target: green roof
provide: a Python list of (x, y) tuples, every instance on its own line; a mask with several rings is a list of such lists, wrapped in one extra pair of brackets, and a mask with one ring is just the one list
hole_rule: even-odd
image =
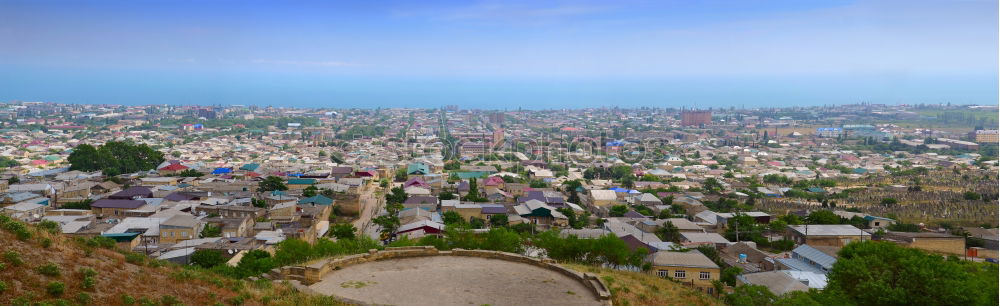
[(467, 172), (452, 172), (456, 175), (461, 179), (481, 178), (486, 176), (490, 173), (486, 172), (480, 171), (469, 171)]
[(113, 239), (117, 242), (128, 242), (133, 240), (141, 234), (139, 233), (131, 232), (127, 232), (125, 233), (110, 233), (102, 234), (101, 236)]
[(289, 179), (286, 184), (293, 185), (309, 185), (314, 184), (316, 183), (316, 179), (310, 179), (312, 178), (304, 179), (300, 179)]
[(256, 163), (249, 163), (251, 164), (246, 164), (244, 165), (239, 168), (240, 170), (253, 171), (254, 171), (261, 166), (260, 165)]
[(412, 163), (408, 165), (407, 170), (407, 174), (416, 174), (420, 175), (429, 174), (430, 172), (427, 166), (427, 165), (420, 163)]
[(303, 199), (298, 202), (298, 204), (306, 204), (327, 205), (331, 205), (333, 204), (333, 200), (322, 195), (317, 195), (312, 197)]

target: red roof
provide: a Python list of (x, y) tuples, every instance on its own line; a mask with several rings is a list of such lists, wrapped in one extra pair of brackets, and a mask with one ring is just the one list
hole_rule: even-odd
[(179, 171), (184, 170), (189, 168), (189, 167), (179, 164), (172, 164), (165, 167), (159, 169), (161, 170), (170, 171)]

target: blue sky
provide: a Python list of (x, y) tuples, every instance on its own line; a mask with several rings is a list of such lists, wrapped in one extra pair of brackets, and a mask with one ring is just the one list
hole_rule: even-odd
[(632, 1), (78, 1), (0, 1), (0, 101), (16, 100), (79, 103), (108, 103), (241, 104), (350, 107), (458, 105), (485, 108), (563, 108), (587, 106), (754, 106), (840, 104), (867, 101), (885, 103), (998, 103), (998, 1)]

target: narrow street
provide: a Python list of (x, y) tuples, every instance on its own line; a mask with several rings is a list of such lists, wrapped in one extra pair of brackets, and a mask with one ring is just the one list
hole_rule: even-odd
[(373, 224), (371, 222), (381, 209), (384, 201), (381, 194), (381, 188), (377, 187), (372, 187), (361, 194), (359, 199), (360, 203), (360, 207), (359, 218), (352, 223), (358, 230), (359, 234), (367, 235), (375, 239), (378, 239), (378, 226)]

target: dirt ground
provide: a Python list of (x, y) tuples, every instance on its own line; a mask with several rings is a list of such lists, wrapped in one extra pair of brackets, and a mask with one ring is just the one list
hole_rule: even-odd
[(556, 272), (526, 264), (486, 258), (447, 256), (434, 256), (397, 259), (365, 263), (347, 267), (341, 270), (331, 272), (320, 282), (309, 286), (318, 292), (335, 295), (376, 304), (407, 305), (602, 305), (592, 291), (576, 280)]

